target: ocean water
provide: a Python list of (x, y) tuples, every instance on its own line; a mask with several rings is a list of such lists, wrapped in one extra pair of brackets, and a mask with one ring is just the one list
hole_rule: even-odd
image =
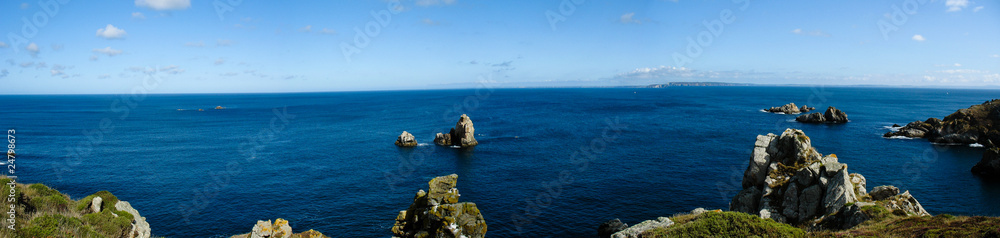
[[(803, 129), (821, 154), (835, 153), (855, 173), (866, 175), (868, 188), (889, 183), (911, 192), (931, 214), (1000, 215), (1000, 185), (974, 177), (968, 170), (979, 160), (983, 149), (965, 146), (933, 145), (922, 139), (882, 139), (889, 125), (943, 116), (1000, 95), (994, 90), (798, 87), (673, 87), (661, 89), (623, 88), (591, 89), (490, 89), (279, 94), (0, 96), (0, 127), (17, 130), (17, 174), (23, 183), (44, 183), (77, 199), (104, 189), (131, 203), (150, 222), (154, 235), (172, 237), (220, 237), (249, 232), (256, 220), (287, 218), (295, 231), (314, 229), (333, 237), (388, 237), (397, 212), (408, 208), (417, 189), (427, 189), (427, 181), (436, 176), (458, 173), (461, 201), (476, 202), (487, 221), (490, 237), (595, 237), (598, 224), (616, 217), (629, 224), (698, 208), (725, 209), (738, 190), (757, 134), (780, 133), (786, 128)], [(790, 102), (815, 106), (820, 111), (831, 105), (849, 113), (850, 123), (840, 125), (794, 123), (794, 115), (762, 113), (760, 109)], [(434, 146), (433, 133), (449, 131), (463, 112), (471, 116), (480, 146), (467, 150)], [(392, 143), (403, 130), (413, 133), (422, 145), (411, 149), (398, 148)]]

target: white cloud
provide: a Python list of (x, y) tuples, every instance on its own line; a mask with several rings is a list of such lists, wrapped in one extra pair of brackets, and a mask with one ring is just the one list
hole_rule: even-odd
[(820, 30), (806, 31), (801, 30), (803, 29), (795, 29), (790, 32), (799, 35), (815, 36), (822, 37), (830, 37), (831, 35)]
[(974, 8), (973, 11), (973, 12), (977, 12), (983, 9), (985, 7), (983, 6), (978, 6)]
[(961, 67), (962, 65), (958, 63), (955, 63), (954, 66), (957, 67)]
[(113, 49), (110, 47), (105, 47), (107, 48), (99, 49), (93, 49), (92, 52), (102, 54), (108, 55), (109, 57), (111, 56), (115, 56), (120, 54), (124, 52), (120, 50)]
[(27, 50), (34, 56), (38, 54), (40, 50), (37, 44), (35, 43), (30, 43), (29, 45), (24, 48)]
[(439, 25), (440, 23), (439, 21), (435, 21), (427, 18), (425, 18), (421, 20), (422, 24), (434, 26), (435, 25)]
[(921, 35), (917, 34), (912, 37), (913, 40), (921, 42), (925, 41), (925, 38)]
[(54, 52), (55, 51), (59, 51), (63, 49), (64, 47), (64, 45), (58, 44), (52, 44), (51, 46)]
[(140, 12), (133, 12), (131, 15), (133, 20), (145, 20), (146, 18), (144, 14)]
[(312, 30), (312, 26), (310, 25), (308, 25), (304, 27), (299, 29), (300, 32), (311, 32)]
[(91, 55), (89, 58), (90, 61), (96, 61), (100, 58), (96, 55)]
[(215, 60), (214, 65), (221, 65), (225, 63), (226, 61), (226, 60), (222, 58), (218, 58), (220, 59)]
[(99, 74), (97, 78), (100, 79), (106, 79), (111, 77), (111, 75), (109, 74), (101, 74), (100, 76)]
[(25, 68), (30, 67), (34, 65), (34, 62), (23, 62), (19, 64), (19, 66)]
[(4, 42), (0, 42), (0, 48), (6, 48), (10, 46)]
[(184, 69), (180, 69), (179, 66), (173, 65), (168, 65), (170, 66), (162, 67), (158, 70), (161, 72), (164, 72), (170, 74), (177, 74), (185, 72), (185, 70)]
[(53, 65), (50, 71), (52, 77), (53, 76), (62, 76), (60, 77), (65, 78), (70, 77), (63, 71), (67, 68), (66, 67), (61, 65), (56, 64), (54, 65)]
[(155, 10), (180, 10), (188, 8), (191, 6), (190, 0), (135, 0), (134, 4), (138, 7), (146, 7)]
[(30, 4), (25, 2), (26, 3), (22, 3), (21, 2), (20, 7), (23, 11), (23, 9), (28, 9), (30, 6)]
[(995, 54), (991, 55), (991, 57), (996, 58), (1000, 58), (1000, 54)]
[(323, 34), (334, 35), (338, 33), (334, 30), (327, 28), (323, 28), (323, 29), (319, 31), (319, 33)]
[(110, 24), (109, 24), (104, 28), (98, 29), (96, 33), (96, 36), (101, 37), (107, 39), (119, 39), (124, 38), (127, 34), (124, 30), (117, 28)]
[(629, 12), (631, 13), (626, 13), (621, 16), (620, 18), (620, 22), (623, 23), (627, 24), (630, 23), (634, 23), (641, 24), (641, 21), (633, 19), (633, 18), (635, 14), (634, 12)]
[(969, 1), (967, 0), (946, 0), (945, 4), (947, 8), (948, 6), (947, 12), (950, 12), (961, 11), (963, 8), (968, 7)]
[(226, 72), (228, 73), (219, 74), (219, 76), (230, 77), (239, 75), (239, 73), (235, 72)]
[(417, 0), (414, 5), (421, 6), (427, 6), (438, 5), (442, 4), (449, 5), (453, 4), (457, 1), (455, 0)]

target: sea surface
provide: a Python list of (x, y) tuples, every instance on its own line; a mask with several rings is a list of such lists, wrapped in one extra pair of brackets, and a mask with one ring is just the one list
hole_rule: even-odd
[[(150, 222), (154, 235), (172, 237), (222, 237), (249, 232), (257, 220), (285, 218), (298, 233), (312, 228), (332, 237), (388, 237), (398, 211), (408, 208), (417, 190), (426, 189), (431, 178), (456, 173), (462, 202), (475, 202), (487, 221), (489, 237), (595, 237), (598, 224), (616, 217), (629, 224), (699, 208), (725, 209), (738, 190), (757, 135), (797, 128), (805, 131), (821, 154), (835, 153), (851, 172), (865, 175), (869, 187), (891, 184), (910, 191), (931, 214), (1000, 216), (1000, 183), (984, 181), (968, 171), (980, 159), (983, 149), (960, 145), (933, 145), (922, 139), (882, 139), (890, 125), (943, 116), (999, 96), (998, 90), (802, 87), (672, 87), (659, 89), (631, 88), (578, 89), (490, 89), (267, 94), (117, 95), (0, 95), (0, 129), (16, 129), (17, 174), (21, 183), (44, 183), (77, 199), (105, 189), (130, 203)], [(849, 124), (798, 124), (792, 115), (763, 113), (761, 109), (793, 102), (816, 107), (820, 112), (833, 105), (849, 114)], [(453, 127), (463, 112), (473, 120), (479, 145), (470, 151), (433, 145), (433, 135)], [(392, 143), (403, 130), (414, 134), (422, 146), (400, 149)]]

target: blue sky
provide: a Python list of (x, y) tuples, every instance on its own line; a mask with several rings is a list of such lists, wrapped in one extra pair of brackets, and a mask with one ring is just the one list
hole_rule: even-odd
[(84, 1), (57, 0), (15, 1), (0, 2), (0, 94), (127, 93), (138, 88), (154, 93), (288, 92), (474, 87), (480, 84), (503, 87), (640, 85), (676, 81), (714, 81), (770, 84), (887, 85), (984, 87), (1000, 85), (1000, 5), (995, 1), (940, 0), (854, 1), (692, 1), (684, 0), (612, 1), (582, 0), (498, 1), (449, 0), (296, 1), (188, 0)]

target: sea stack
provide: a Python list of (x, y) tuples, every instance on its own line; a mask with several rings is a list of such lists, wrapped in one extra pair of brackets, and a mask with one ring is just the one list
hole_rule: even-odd
[(414, 147), (418, 145), (418, 144), (414, 136), (406, 131), (403, 131), (397, 138), (396, 142), (395, 140), (395, 145), (402, 147)]
[(466, 202), (458, 203), (460, 195), (456, 187), (458, 175), (453, 174), (437, 177), (429, 181), (429, 191), (419, 190), (416, 194), (413, 202), (407, 210), (400, 211), (391, 230), (394, 238), (437, 237), (453, 237), (484, 238), (487, 231), (487, 225), (475, 203)]
[(463, 148), (472, 147), (478, 145), (478, 141), (474, 137), (475, 130), (471, 119), (464, 113), (460, 118), (455, 127), (451, 129), (449, 134), (437, 133), (434, 140), (435, 143), (442, 146), (457, 146)]
[(256, 224), (252, 227), (251, 233), (231, 236), (230, 238), (330, 238), (317, 231), (311, 230), (296, 234), (292, 233), (292, 229), (289, 225), (289, 221), (279, 218), (272, 223), (271, 220), (266, 221), (258, 220)]
[(803, 109), (808, 112), (809, 108), (805, 106), (801, 108), (797, 107), (794, 103), (789, 103), (780, 107), (772, 107), (768, 109), (764, 109), (765, 111), (773, 113), (795, 114), (798, 114), (804, 112)]

